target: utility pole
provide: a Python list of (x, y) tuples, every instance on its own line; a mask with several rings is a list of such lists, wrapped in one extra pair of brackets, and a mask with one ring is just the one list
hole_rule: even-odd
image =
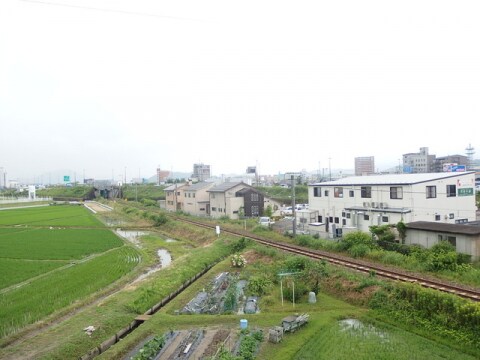
[(291, 177), (292, 185), (292, 205), (293, 223), (293, 229), (292, 234), (295, 239), (296, 236), (296, 212), (295, 205), (296, 207), (295, 200), (295, 183), (294, 176), (292, 173)]
[(329, 162), (329, 181), (333, 180), (332, 179), (331, 166), (331, 158), (328, 158)]

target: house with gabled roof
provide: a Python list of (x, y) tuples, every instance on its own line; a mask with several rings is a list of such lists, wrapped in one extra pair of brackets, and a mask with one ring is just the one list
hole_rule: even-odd
[(251, 217), (257, 217), (262, 215), (264, 210), (264, 195), (254, 188), (242, 182), (226, 182), (213, 187), (208, 190), (210, 203), (210, 216), (214, 218), (218, 218), (226, 216), (232, 219), (237, 219), (242, 216)]
[(208, 190), (216, 185), (212, 182), (208, 182), (202, 181), (182, 188), (184, 202), (183, 203), (183, 211), (191, 215), (204, 217), (210, 215), (210, 196)]
[(176, 183), (169, 186), (164, 189), (165, 195), (165, 209), (169, 211), (182, 211), (184, 207), (184, 198), (182, 190), (189, 185), (186, 183)]

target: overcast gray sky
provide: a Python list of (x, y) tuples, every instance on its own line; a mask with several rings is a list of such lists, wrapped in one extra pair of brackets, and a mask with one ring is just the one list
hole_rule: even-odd
[(246, 1), (52, 0), (44, 1), (0, 0), (0, 166), (5, 168), (10, 179), (36, 176), (60, 169), (70, 169), (88, 177), (110, 178), (127, 170), (129, 177), (154, 175), (157, 165), (166, 170), (191, 171), (195, 162), (210, 164), (215, 175), (244, 172), (247, 166), (258, 164), (261, 174), (326, 168), (330, 159), (332, 168), (353, 168), (355, 156), (375, 156), (376, 168), (396, 166), (403, 153), (416, 152), (425, 145), (435, 155), (464, 154), (469, 142), (479, 153), (480, 86), (479, 1), (406, 0), (401, 2), (380, 0), (310, 1)]

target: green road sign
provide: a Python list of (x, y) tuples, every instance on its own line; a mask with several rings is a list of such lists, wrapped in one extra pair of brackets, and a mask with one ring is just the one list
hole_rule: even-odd
[(473, 196), (474, 194), (474, 189), (472, 188), (459, 188), (458, 191), (458, 196)]
[(64, 182), (69, 182), (70, 180), (70, 176), (64, 176)]

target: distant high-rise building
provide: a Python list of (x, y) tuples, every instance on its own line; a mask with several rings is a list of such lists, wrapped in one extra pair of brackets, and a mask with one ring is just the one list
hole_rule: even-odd
[(202, 163), (198, 163), (200, 164), (194, 164), (192, 177), (198, 180), (199, 181), (204, 181), (211, 177), (210, 165), (206, 165)]
[(429, 173), (434, 172), (434, 165), (435, 155), (429, 155), (428, 151), (428, 147), (421, 147), (419, 153), (413, 153), (403, 154), (403, 173)]
[(374, 158), (373, 156), (370, 156), (366, 157), (356, 157), (355, 160), (355, 175), (357, 176), (370, 175), (375, 173), (375, 169)]

